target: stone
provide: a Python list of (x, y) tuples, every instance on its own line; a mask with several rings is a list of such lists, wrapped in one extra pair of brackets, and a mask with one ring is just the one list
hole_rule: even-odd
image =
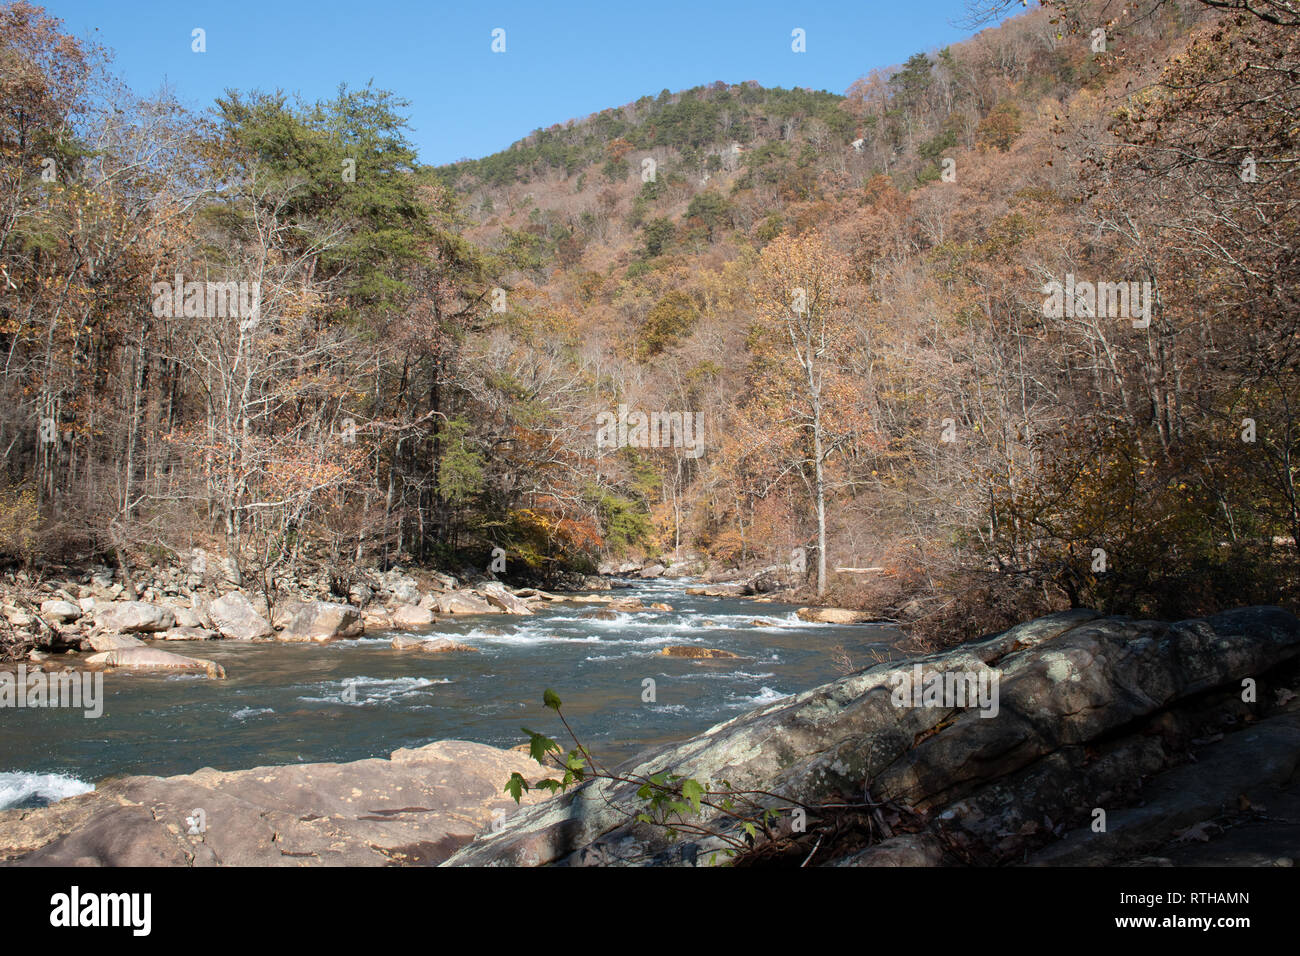
[(175, 621), (175, 627), (180, 628), (202, 628), (206, 625), (201, 615), (191, 608), (183, 607), (174, 607)]
[(506, 613), (517, 615), (531, 615), (533, 612), (526, 602), (510, 592), (502, 585), (498, 583), (482, 585), (477, 593), (491, 604)]
[(296, 612), (286, 627), (276, 636), (277, 640), (301, 642), (323, 642), (360, 636), (365, 631), (359, 610), (351, 605), (317, 601), (312, 601), (305, 604)]
[(686, 594), (693, 595), (719, 597), (730, 597), (741, 596), (744, 592), (743, 585), (732, 583), (690, 587), (686, 588)]
[(735, 659), (741, 656), (722, 649), (707, 648), (690, 645), (668, 645), (660, 653), (665, 656), (693, 659)]
[(220, 632), (202, 627), (186, 626), (180, 626), (161, 633), (156, 636), (166, 641), (196, 641), (215, 640), (221, 637)]
[(802, 620), (815, 623), (826, 623), (848, 625), (878, 622), (877, 618), (865, 611), (841, 608), (813, 608), (805, 607), (797, 610), (797, 616)]
[(271, 637), (274, 633), (272, 626), (254, 607), (243, 592), (233, 591), (211, 602), (207, 613), (213, 627), (225, 638), (236, 640), (254, 640)]
[[(501, 787), (515, 771), (532, 778), (540, 768), (526, 754), (463, 741), (447, 740), (393, 752), (390, 757), (343, 763), (296, 764), (226, 772), (205, 768), (191, 774), (171, 777), (131, 776), (102, 781), (93, 791), (40, 808), (0, 812), (0, 863), (23, 866), (380, 866), (437, 864), (493, 824), (495, 815), (515, 816), (521, 809)], [(203, 833), (191, 834), (186, 821), (195, 808), (204, 808), (208, 825)], [(540, 791), (523, 794), (523, 808), (548, 798)]]
[(666, 569), (664, 564), (656, 563), (641, 569), (638, 576), (643, 579), (654, 579), (663, 575)]
[(444, 638), (422, 639), (399, 634), (393, 640), (391, 645), (393, 649), (402, 651), (415, 650), (426, 653), (477, 652), (476, 648)]
[(434, 615), (431, 610), (412, 605), (403, 605), (392, 609), (389, 615), (391, 627), (402, 629), (411, 629), (425, 627), (432, 625), (434, 621)]
[(175, 625), (175, 614), (172, 609), (142, 602), (130, 601), (100, 605), (96, 608), (95, 625), (102, 630), (124, 633), (148, 633), (168, 630)]
[(90, 655), (85, 662), (88, 666), (135, 671), (156, 672), (201, 673), (213, 679), (225, 679), (224, 667), (209, 660), (192, 658), (149, 647), (133, 647), (106, 651)]
[(498, 613), (498, 609), (473, 592), (466, 590), (460, 590), (438, 596), (438, 612), (445, 614), (479, 614)]
[[(1242, 679), (1252, 677), (1261, 687), (1288, 688), (1300, 683), (1300, 620), (1278, 607), (1254, 607), (1172, 624), (1100, 615), (1084, 609), (1050, 615), (985, 639), (908, 660), (886, 661), (819, 687), (763, 705), (684, 742), (660, 747), (614, 768), (629, 779), (667, 772), (817, 806), (868, 790), (894, 832), (869, 847), (822, 845), (814, 862), (855, 865), (1111, 863), (1155, 858), (1228, 859), (1189, 852), (1177, 834), (1211, 819), (1225, 802), (1244, 808), (1257, 797), (1267, 808), (1300, 806), (1300, 697), (1261, 707), (1241, 701)], [(724, 841), (709, 833), (668, 836), (662, 828), (635, 823), (637, 783), (596, 779), (516, 816), (500, 832), (483, 836), (448, 860), (451, 866), (573, 864), (598, 851), (613, 865), (709, 865), (727, 860)], [(1293, 825), (1278, 839), (1241, 844), (1240, 859), (1294, 859), (1300, 851), (1300, 831)], [(985, 696), (927, 702), (906, 687), (993, 688)], [(724, 813), (706, 810), (696, 826), (736, 837), (741, 824)], [(1089, 836), (1094, 807), (1107, 808), (1109, 833)], [(796, 866), (816, 848), (811, 831), (788, 859)], [(788, 810), (789, 802), (762, 795), (759, 806)]]
[(82, 639), (84, 644), (89, 644), (92, 649), (97, 652), (104, 652), (128, 648), (145, 646), (143, 642), (130, 634), (122, 633), (93, 633)]
[(83, 611), (81, 607), (67, 600), (46, 600), (40, 606), (40, 613), (45, 619), (58, 623), (69, 623), (77, 620), (83, 616)]

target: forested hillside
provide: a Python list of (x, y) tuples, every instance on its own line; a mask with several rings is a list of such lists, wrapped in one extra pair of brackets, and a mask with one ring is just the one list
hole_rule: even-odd
[[(99, 51), (26, 2), (0, 8), (0, 554), (31, 569), (108, 558), (129, 569), (201, 545), (226, 552), (248, 578), (266, 582), (327, 564), (344, 595), (353, 568), (402, 562), (485, 567), (499, 546), (515, 575), (539, 577), (613, 557), (697, 553), (712, 568), (783, 565), (807, 592), (879, 611), (945, 641), (1074, 604), (1175, 619), (1243, 603), (1293, 603), (1300, 541), (1297, 204), (1300, 200), (1300, 19), (1288, 2), (1145, 0), (1127, 6), (1055, 0), (955, 44), (864, 75), (843, 94), (724, 83), (659, 94), (531, 134), (501, 153), (440, 168), (421, 165), (406, 137), (401, 91), (343, 88), (329, 101), (302, 104), (276, 91), (234, 91), (200, 115), (120, 87)], [(698, 448), (667, 429), (642, 441), (636, 413), (698, 424)], [(611, 416), (632, 427), (601, 436)]]

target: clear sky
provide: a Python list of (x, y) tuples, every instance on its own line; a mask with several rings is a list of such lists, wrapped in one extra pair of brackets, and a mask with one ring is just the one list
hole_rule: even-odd
[[(958, 24), (966, 0), (861, 0), (830, 5), (758, 0), (719, 3), (624, 0), (576, 4), (362, 0), (35, 0), (77, 37), (90, 36), (117, 53), (113, 69), (137, 92), (150, 93), (166, 83), (187, 106), (203, 110), (226, 89), (279, 89), (313, 100), (332, 95), (341, 81), (360, 87), (370, 80), (410, 101), (411, 137), (426, 164), (492, 154), (536, 129), (650, 96), (720, 80), (731, 83), (754, 80), (765, 86), (803, 86), (841, 93), (869, 69), (900, 63), (915, 52), (934, 50), (968, 35)], [(191, 51), (191, 30), (206, 30), (206, 53)], [(505, 53), (492, 53), (492, 30), (505, 29)], [(805, 30), (806, 53), (791, 51), (793, 29)]]

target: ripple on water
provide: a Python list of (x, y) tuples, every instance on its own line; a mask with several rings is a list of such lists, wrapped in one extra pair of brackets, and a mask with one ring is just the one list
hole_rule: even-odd
[(60, 774), (17, 772), (0, 772), (0, 810), (33, 808), (47, 805), (66, 798), (94, 790), (94, 786), (71, 776)]
[(353, 678), (323, 681), (308, 685), (308, 689), (318, 689), (324, 696), (299, 695), (298, 700), (311, 703), (347, 704), (353, 706), (370, 706), (395, 702), (414, 696), (435, 685), (453, 683), (449, 678), (438, 679), (406, 677), (394, 678), (377, 678), (365, 676), (358, 676)]

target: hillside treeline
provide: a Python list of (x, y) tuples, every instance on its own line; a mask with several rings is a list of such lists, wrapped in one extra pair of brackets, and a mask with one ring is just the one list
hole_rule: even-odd
[[(502, 153), (437, 169), (421, 165), (405, 134), (404, 103), (390, 91), (345, 88), (321, 103), (296, 102), (276, 91), (230, 92), (200, 116), (115, 84), (104, 54), (26, 3), (0, 7), (0, 390), (0, 552), (31, 565), (109, 557), (127, 567), (200, 545), (221, 548), (261, 582), (323, 560), (344, 584), (353, 567), (410, 560), (451, 567), (505, 548), (514, 573), (588, 567), (605, 555), (699, 552), (714, 566), (784, 565), (810, 592), (883, 610), (944, 641), (1080, 603), (1128, 613), (1183, 617), (1234, 603), (1293, 602), (1297, 554), (1296, 219), (1300, 44), (1288, 5), (1148, 0), (1136, 5), (1053, 3), (861, 79), (842, 95), (718, 83), (656, 96), (533, 134)], [(616, 443), (597, 441), (598, 421), (618, 409), (698, 419), (703, 454), (626, 429)]]

